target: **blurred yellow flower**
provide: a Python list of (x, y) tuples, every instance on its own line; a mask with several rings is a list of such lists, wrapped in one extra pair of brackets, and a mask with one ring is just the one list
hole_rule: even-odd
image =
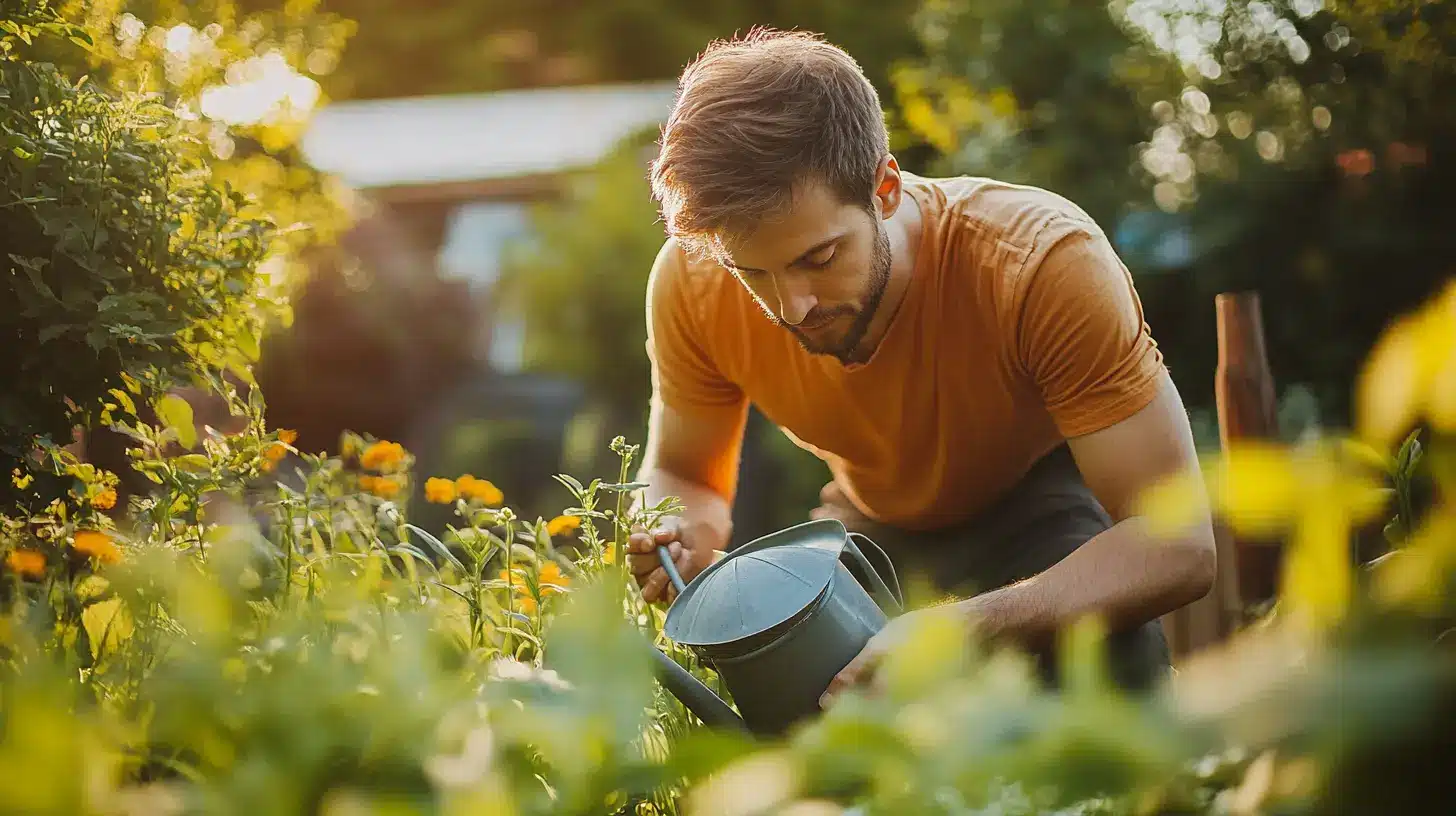
[(1456, 431), (1456, 278), (1439, 295), (1413, 314), (1402, 317), (1386, 329), (1365, 361), (1357, 387), (1356, 422), (1361, 437), (1381, 449), (1387, 449), (1407, 434), (1413, 424), (1425, 419), (1439, 432)]
[(359, 485), (362, 490), (373, 495), (388, 499), (398, 495), (401, 486), (398, 481), (387, 476), (364, 475), (359, 477)]
[[(517, 567), (510, 570), (500, 570), (497, 574), (498, 579), (506, 582), (513, 591), (516, 609), (529, 614), (535, 612), (538, 607), (527, 582), (525, 568)], [(563, 593), (570, 584), (570, 577), (564, 573), (556, 562), (548, 560), (540, 565), (536, 573), (536, 581), (540, 595), (543, 599), (548, 596)]]
[(33, 482), (34, 478), (32, 474), (23, 474), (19, 468), (15, 468), (12, 472), (12, 484), (17, 488), (22, 490), (26, 488)]
[(73, 543), (73, 548), (84, 555), (94, 558), (103, 563), (114, 563), (119, 562), (122, 554), (109, 535), (99, 531), (88, 531), (76, 531)]
[(503, 494), (491, 481), (479, 479), (467, 473), (456, 480), (456, 486), (460, 494), (468, 499), (478, 500), (487, 505), (495, 505), (503, 501)]
[(547, 534), (554, 537), (566, 535), (576, 530), (580, 527), (581, 521), (579, 517), (572, 515), (559, 515), (551, 520), (547, 525)]
[(383, 472), (387, 472), (397, 469), (404, 461), (406, 454), (405, 450), (399, 443), (381, 440), (374, 443), (364, 450), (360, 458), (361, 464), (364, 468)]
[(17, 549), (12, 551), (7, 555), (6, 564), (9, 570), (22, 577), (39, 578), (45, 574), (46, 560), (43, 554), (37, 551), (28, 549)]
[(297, 431), (290, 429), (279, 429), (277, 433), (280, 441), (284, 444), (291, 446), (297, 441)]
[(100, 491), (91, 500), (92, 507), (99, 510), (108, 510), (114, 508), (118, 497), (115, 489), (108, 487)]
[(428, 502), (440, 504), (448, 504), (454, 501), (457, 493), (456, 484), (453, 480), (432, 477), (427, 480), (425, 486), (425, 497)]
[(1292, 616), (1319, 628), (1341, 617), (1353, 590), (1351, 529), (1377, 518), (1389, 502), (1389, 493), (1369, 467), (1369, 456), (1351, 457), (1351, 446), (1336, 441), (1295, 449), (1264, 441), (1239, 440), (1201, 465), (1206, 477), (1202, 485), (1188, 473), (1161, 483), (1140, 496), (1139, 511), (1157, 532), (1175, 532), (1208, 510), (1227, 523), (1236, 535), (1267, 539), (1290, 536), (1282, 574), (1281, 605)]

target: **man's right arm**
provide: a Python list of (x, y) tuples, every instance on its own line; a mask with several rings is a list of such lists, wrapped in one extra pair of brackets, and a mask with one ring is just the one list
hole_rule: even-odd
[(653, 374), (653, 392), (644, 458), (636, 480), (647, 483), (642, 500), (650, 507), (668, 496), (677, 497), (683, 508), (677, 516), (664, 519), (657, 530), (642, 530), (628, 540), (629, 565), (647, 601), (671, 600), (675, 596), (655, 551), (658, 544), (664, 545), (685, 581), (690, 581), (728, 547), (732, 530), (731, 514), (748, 403), (740, 391), (719, 372), (704, 348), (705, 327), (697, 321), (690, 306), (682, 260), (670, 241), (658, 256), (649, 280), (646, 303), (648, 348)]
[(675, 597), (666, 572), (660, 567), (656, 551), (657, 544), (664, 544), (684, 581), (689, 581), (706, 568), (728, 547), (732, 531), (732, 502), (743, 423), (735, 414), (723, 411), (714, 416), (684, 413), (656, 401), (652, 409), (644, 460), (637, 480), (648, 484), (642, 495), (648, 507), (670, 496), (677, 498), (682, 508), (675, 517), (664, 519), (657, 530), (645, 530), (633, 535), (629, 545), (629, 562), (646, 601), (671, 600)]

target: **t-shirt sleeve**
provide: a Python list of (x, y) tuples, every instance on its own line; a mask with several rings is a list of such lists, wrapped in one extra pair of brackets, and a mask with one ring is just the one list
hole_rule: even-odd
[(1016, 320), (1016, 350), (1022, 370), (1031, 378), (1061, 434), (1068, 439), (1116, 425), (1150, 403), (1157, 392), (1165, 369), (1163, 357), (1149, 330), (1131, 275), (1104, 234), (1097, 226), (1059, 218), (1042, 230), (1019, 276), (1012, 303)]
[(668, 241), (659, 253), (648, 280), (646, 298), (646, 348), (651, 366), (653, 398), (680, 411), (688, 413), (741, 408), (745, 398), (743, 393), (715, 364), (709, 350), (710, 328), (703, 318), (707, 304), (695, 297), (680, 253)]

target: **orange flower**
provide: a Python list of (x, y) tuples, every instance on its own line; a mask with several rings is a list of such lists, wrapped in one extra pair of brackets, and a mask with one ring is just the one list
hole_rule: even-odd
[(97, 531), (78, 531), (74, 538), (73, 547), (76, 551), (105, 563), (115, 563), (120, 560), (121, 554), (119, 549), (107, 534)]
[(118, 498), (116, 490), (108, 487), (102, 490), (95, 496), (91, 500), (92, 507), (99, 510), (108, 510), (114, 508)]
[[(518, 567), (508, 571), (503, 569), (496, 574), (498, 579), (507, 582), (515, 597), (515, 608), (528, 614), (537, 611), (537, 602), (526, 581), (524, 568)], [(566, 587), (570, 585), (570, 577), (564, 574), (558, 564), (553, 561), (546, 561), (539, 566), (536, 577), (539, 594), (544, 598), (551, 595), (564, 593)]]
[(293, 445), (297, 439), (297, 433), (295, 430), (287, 429), (279, 429), (278, 432), (279, 441), (286, 445)]
[(39, 578), (43, 576), (46, 568), (46, 560), (44, 555), (38, 551), (27, 549), (17, 549), (11, 551), (6, 557), (6, 565), (13, 572), (23, 577), (32, 578)]
[(386, 472), (397, 469), (407, 455), (404, 449), (399, 443), (380, 440), (371, 445), (362, 453), (360, 461), (362, 466), (368, 469)]
[(386, 476), (377, 476), (365, 475), (359, 477), (359, 486), (364, 491), (382, 498), (391, 498), (398, 494), (400, 487), (399, 482)]
[(551, 520), (547, 525), (547, 534), (554, 537), (567, 535), (576, 530), (580, 527), (581, 521), (579, 517), (572, 515), (559, 515)]
[(460, 494), (469, 499), (476, 499), (488, 505), (495, 505), (503, 501), (503, 493), (491, 481), (478, 479), (467, 473), (456, 480), (456, 486)]
[(425, 497), (428, 502), (440, 504), (448, 504), (454, 501), (457, 493), (456, 483), (452, 480), (432, 477), (427, 480), (425, 486)]
[(560, 592), (570, 584), (570, 577), (564, 574), (556, 562), (549, 560), (542, 564), (538, 572), (538, 581), (541, 587), (542, 594)]

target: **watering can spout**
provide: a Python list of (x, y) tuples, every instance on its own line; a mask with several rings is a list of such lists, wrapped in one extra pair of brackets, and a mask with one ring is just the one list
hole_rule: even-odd
[(745, 733), (749, 731), (745, 723), (726, 702), (679, 664), (660, 650), (649, 646), (654, 658), (654, 671), (660, 683), (708, 726), (731, 729)]

